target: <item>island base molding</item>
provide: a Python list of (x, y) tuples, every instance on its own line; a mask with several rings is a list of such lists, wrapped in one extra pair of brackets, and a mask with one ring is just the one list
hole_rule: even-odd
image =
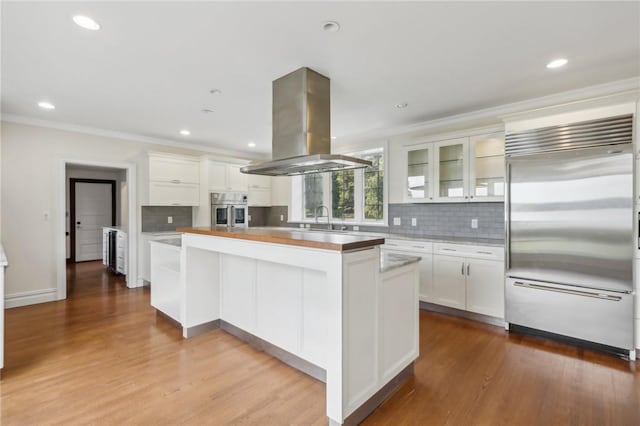
[(422, 301), (420, 301), (419, 306), (421, 310), (424, 310), (463, 318), (500, 327), (505, 327), (505, 323), (504, 319), (485, 315), (466, 311), (458, 309), (440, 305)]
[(246, 343), (258, 350), (266, 353), (288, 365), (326, 384), (326, 370), (303, 359), (250, 333), (243, 330), (223, 320), (220, 320), (220, 327), (221, 329)]
[[(373, 395), (357, 409), (345, 419), (342, 425), (345, 426), (358, 425), (372, 413), (379, 406), (390, 397), (406, 382), (414, 375), (414, 362), (412, 362), (394, 377), (377, 392)], [(330, 419), (329, 424), (332, 425), (339, 425)]]

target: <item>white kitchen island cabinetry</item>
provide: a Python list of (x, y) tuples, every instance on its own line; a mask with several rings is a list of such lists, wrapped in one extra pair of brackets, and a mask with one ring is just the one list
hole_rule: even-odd
[(433, 303), (497, 318), (504, 318), (504, 249), (499, 247), (438, 243), (434, 243), (434, 294)]
[(289, 230), (279, 231), (254, 229), (206, 230), (195, 228), (180, 228), (182, 240), (179, 287), (182, 291), (180, 321), (185, 338), (216, 326), (249, 342), (259, 340), (267, 352), (319, 379), (326, 381), (327, 413), (331, 424), (358, 423), (396, 388), (388, 382), (399, 383), (412, 375), (413, 361), (418, 357), (418, 271), (416, 263), (405, 264), (394, 269), (381, 271), (380, 238)]
[(146, 197), (142, 199), (142, 205), (162, 206), (175, 205), (196, 206), (200, 204), (200, 169), (199, 159), (194, 157), (162, 153), (148, 153), (147, 181)]
[(4, 250), (1, 244), (0, 247), (0, 295), (2, 295), (2, 300), (0, 300), (0, 375), (4, 365), (4, 320), (5, 302), (4, 298), (5, 290), (4, 278), (5, 270), (8, 264)]
[(151, 289), (150, 300), (150, 304), (165, 315), (178, 322), (181, 320), (182, 312), (182, 297), (184, 292), (181, 286), (180, 275), (181, 239), (174, 236), (172, 239), (156, 240), (149, 241), (149, 247), (151, 263), (150, 272)]

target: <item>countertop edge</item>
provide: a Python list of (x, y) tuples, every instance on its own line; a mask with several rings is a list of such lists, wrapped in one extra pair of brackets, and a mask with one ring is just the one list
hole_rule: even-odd
[[(203, 229), (185, 228), (177, 228), (178, 232), (218, 237), (223, 238), (228, 238), (269, 243), (327, 250), (338, 251), (342, 252), (352, 250), (376, 246), (384, 244), (385, 239), (382, 237), (371, 237), (365, 240), (342, 243), (321, 241), (304, 240), (280, 236), (249, 234), (244, 234), (220, 231), (215, 231)], [(289, 232), (297, 231), (294, 229)]]

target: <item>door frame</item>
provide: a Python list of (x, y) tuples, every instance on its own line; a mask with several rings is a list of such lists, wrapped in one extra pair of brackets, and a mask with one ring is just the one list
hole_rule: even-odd
[(67, 298), (66, 277), (66, 194), (67, 183), (66, 170), (67, 166), (84, 166), (122, 169), (126, 171), (128, 232), (128, 273), (125, 278), (127, 287), (131, 288), (143, 286), (143, 281), (137, 279), (138, 239), (138, 231), (141, 221), (141, 216), (137, 198), (137, 164), (132, 162), (110, 162), (73, 159), (63, 159), (58, 162), (55, 179), (52, 186), (54, 197), (56, 201), (52, 218), (55, 222), (54, 231), (54, 240), (56, 255), (55, 259), (56, 265), (56, 300), (62, 300)]
[(111, 184), (111, 212), (112, 218), (111, 223), (112, 227), (116, 225), (116, 180), (100, 179), (76, 178), (70, 178), (69, 196), (70, 204), (69, 212), (70, 216), (69, 230), (70, 234), (70, 261), (75, 264), (76, 260), (76, 249), (75, 245), (76, 235), (76, 229), (75, 225), (76, 219), (76, 213), (75, 209), (76, 199), (76, 191), (75, 184), (78, 183), (103, 184)]

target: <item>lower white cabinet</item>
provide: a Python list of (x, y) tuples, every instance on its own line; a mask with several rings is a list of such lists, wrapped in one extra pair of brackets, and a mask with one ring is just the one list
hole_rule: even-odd
[(498, 318), (504, 318), (504, 278), (503, 247), (488, 247), (468, 245), (441, 244), (437, 243), (434, 247), (434, 303), (455, 308)]
[(433, 297), (434, 293), (433, 264), (433, 257), (432, 253), (433, 247), (433, 243), (413, 240), (400, 240), (386, 239), (385, 243), (381, 248), (388, 252), (421, 257), (419, 264), (419, 297), (421, 301), (428, 302), (434, 302)]

